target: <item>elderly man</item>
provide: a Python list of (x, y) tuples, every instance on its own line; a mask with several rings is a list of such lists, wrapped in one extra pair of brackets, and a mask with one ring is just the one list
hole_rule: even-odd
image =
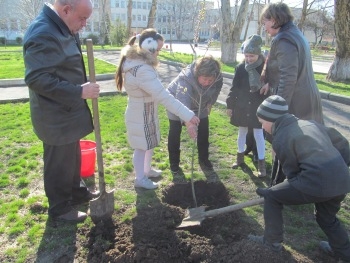
[(75, 210), (74, 205), (87, 202), (91, 199), (97, 197), (97, 193), (90, 192), (80, 178), (81, 154), (79, 140), (93, 131), (93, 124), (90, 110), (85, 99), (97, 98), (99, 94), (99, 85), (87, 82), (85, 69), (81, 51), (78, 32), (85, 26), (92, 12), (92, 4), (90, 0), (56, 0), (53, 5), (46, 3), (41, 12), (29, 27), (24, 37), (24, 43), (23, 52), (26, 70), (25, 75), (25, 81), (29, 88), (31, 118), (34, 130), (39, 139), (43, 142), (44, 180), (45, 192), (49, 202), (49, 215), (55, 219), (70, 221), (83, 221), (87, 217), (86, 213)]

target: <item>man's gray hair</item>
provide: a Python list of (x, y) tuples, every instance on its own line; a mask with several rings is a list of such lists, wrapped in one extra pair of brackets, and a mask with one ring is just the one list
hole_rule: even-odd
[(69, 5), (73, 7), (79, 2), (82, 0), (55, 0), (61, 5)]

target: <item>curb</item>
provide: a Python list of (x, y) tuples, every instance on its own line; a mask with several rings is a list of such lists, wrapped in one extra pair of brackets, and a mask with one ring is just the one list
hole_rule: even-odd
[[(26, 86), (24, 79), (18, 78), (16, 79), (6, 79), (0, 80), (0, 88), (8, 88), (15, 87)], [(102, 74), (96, 75), (96, 80), (98, 81), (102, 81), (114, 79), (115, 75), (114, 73), (109, 73), (111, 74)], [(89, 79), (88, 75), (87, 78)]]
[[(321, 98), (327, 100), (347, 105), (350, 105), (350, 97), (348, 96), (336, 94), (320, 90)], [(5, 79), (0, 81), (0, 88), (8, 88), (15, 87), (26, 86), (24, 79)], [(114, 72), (109, 74), (102, 74), (96, 75), (96, 80), (99, 81), (112, 80), (115, 76)], [(161, 63), (166, 64), (173, 66), (182, 68), (186, 66), (186, 64), (175, 62), (170, 61), (160, 60)], [(9, 103), (20, 102), (25, 102), (30, 99), (24, 98), (19, 99), (10, 99), (5, 101), (1, 101), (0, 104), (6, 103), (11, 102)], [(234, 74), (225, 72), (222, 72), (223, 77), (226, 78), (233, 79)], [(101, 92), (101, 96), (105, 96), (112, 95), (116, 94), (116, 92)]]

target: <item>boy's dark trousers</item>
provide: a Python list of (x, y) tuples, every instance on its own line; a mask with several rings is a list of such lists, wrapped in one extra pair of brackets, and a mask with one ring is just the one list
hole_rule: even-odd
[(328, 238), (328, 241), (336, 256), (337, 256), (344, 260), (350, 260), (350, 244), (347, 232), (336, 216), (346, 195), (344, 194), (334, 197), (315, 197), (301, 192), (297, 190), (290, 184), (288, 180), (282, 182), (269, 188), (263, 190), (261, 194), (264, 198), (264, 208), (265, 230), (264, 236), (267, 241), (273, 243), (283, 241), (283, 222), (282, 211), (284, 205), (300, 205), (314, 203), (315, 209), (315, 215), (316, 221)]
[[(180, 144), (182, 128), (183, 124), (179, 121), (169, 120), (168, 146), (169, 158), (170, 164), (175, 164), (179, 165), (180, 161)], [(207, 160), (209, 156), (209, 121), (208, 117), (200, 119), (198, 127), (197, 147), (198, 151), (198, 156), (199, 160)]]

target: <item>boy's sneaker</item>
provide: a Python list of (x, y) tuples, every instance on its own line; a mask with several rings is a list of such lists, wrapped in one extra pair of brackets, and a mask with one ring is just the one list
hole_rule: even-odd
[(139, 187), (144, 188), (149, 190), (156, 189), (158, 186), (158, 184), (152, 181), (148, 178), (146, 176), (141, 179), (135, 179), (134, 187), (135, 185), (135, 187)]
[(319, 247), (321, 250), (322, 251), (327, 254), (331, 256), (334, 256), (334, 253), (331, 247), (330, 246), (328, 241), (320, 241), (319, 246)]
[(350, 261), (350, 260), (345, 260), (337, 258), (339, 257), (335, 256), (333, 249), (330, 246), (328, 241), (321, 241), (320, 240), (319, 247), (321, 250), (323, 252), (328, 255), (332, 257), (335, 257), (336, 259), (340, 259), (336, 263), (349, 263)]
[(248, 235), (248, 239), (256, 243), (262, 244), (270, 249), (275, 252), (281, 252), (282, 248), (282, 244), (278, 242), (272, 243), (269, 242), (264, 239), (264, 236), (262, 236)]
[(161, 176), (162, 172), (163, 171), (151, 168), (151, 170), (145, 175), (149, 178), (156, 178), (160, 176)]

